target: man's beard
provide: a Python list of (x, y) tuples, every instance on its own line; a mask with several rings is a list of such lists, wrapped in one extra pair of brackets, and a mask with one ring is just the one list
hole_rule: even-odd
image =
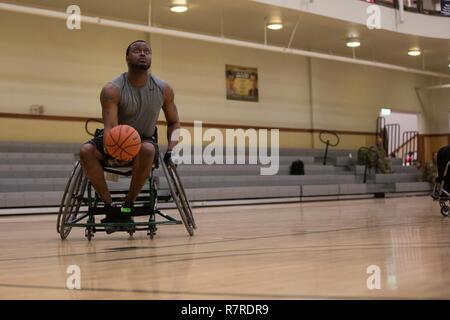
[(135, 70), (141, 70), (146, 71), (150, 68), (150, 64), (141, 63), (137, 63), (135, 64), (129, 64), (129, 68)]

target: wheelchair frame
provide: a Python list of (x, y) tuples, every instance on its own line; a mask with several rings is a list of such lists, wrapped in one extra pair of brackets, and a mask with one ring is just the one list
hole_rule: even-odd
[(443, 175), (444, 178), (440, 179), (437, 176), (433, 188), (433, 193), (431, 194), (438, 195), (436, 196), (438, 197), (433, 199), (439, 201), (439, 204), (441, 208), (441, 214), (446, 217), (448, 217), (450, 213), (450, 193), (444, 189), (445, 182), (445, 177), (447, 177), (447, 175), (450, 165), (450, 160), (446, 165)]
[[(148, 222), (131, 222), (99, 223), (94, 220), (96, 215), (105, 215), (104, 204), (84, 174), (79, 160), (75, 165), (66, 185), (61, 202), (57, 222), (57, 231), (63, 240), (67, 238), (73, 227), (85, 228), (85, 235), (90, 242), (96, 232), (106, 232), (110, 229), (127, 232), (131, 237), (137, 231), (146, 231), (151, 240), (156, 233), (157, 225), (168, 225), (183, 224), (190, 236), (194, 236), (194, 231), (197, 227), (195, 222), (190, 204), (174, 164), (166, 165), (163, 160), (161, 154), (157, 152), (159, 163), (162, 167), (169, 186), (170, 195), (158, 195), (158, 190), (153, 173), (157, 166), (153, 165), (148, 180), (147, 190), (143, 189), (136, 200), (136, 204), (142, 203), (142, 205), (134, 207), (132, 216), (149, 216)], [(160, 211), (157, 207), (158, 201), (169, 202), (172, 198), (181, 216), (181, 221)], [(131, 176), (131, 168), (118, 168), (104, 167), (104, 171), (122, 176)], [(121, 190), (119, 191), (111, 191), (111, 197), (125, 196), (129, 190)], [(80, 213), (80, 208), (87, 206), (87, 212)], [(163, 221), (157, 221), (156, 217), (162, 217)]]

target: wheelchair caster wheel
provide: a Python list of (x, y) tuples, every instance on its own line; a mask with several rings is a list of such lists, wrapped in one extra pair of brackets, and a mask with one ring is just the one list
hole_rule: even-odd
[(88, 241), (91, 241), (92, 237), (94, 236), (92, 231), (87, 229), (86, 231), (85, 229), (85, 236), (87, 237)]
[(147, 235), (151, 238), (149, 239), (153, 239), (155, 234), (156, 234), (156, 227), (150, 227), (150, 229), (147, 234), (149, 234)]
[(448, 206), (443, 206), (441, 209), (441, 214), (446, 217), (450, 216), (449, 215), (449, 213), (450, 211)]

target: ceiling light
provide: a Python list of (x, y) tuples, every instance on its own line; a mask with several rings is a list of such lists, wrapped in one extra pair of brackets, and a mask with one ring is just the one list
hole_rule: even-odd
[(270, 23), (267, 25), (267, 29), (268, 28), (272, 30), (279, 30), (283, 28), (283, 24), (278, 22), (276, 23)]
[(172, 12), (181, 13), (186, 12), (188, 9), (187, 5), (174, 5), (170, 7), (170, 9)]
[(412, 49), (408, 51), (408, 55), (416, 57), (416, 56), (420, 56), (421, 55), (421, 51), (418, 49)]
[(351, 48), (355, 48), (360, 46), (361, 44), (360, 40), (356, 38), (349, 38), (351, 39), (347, 39), (347, 41), (346, 45)]

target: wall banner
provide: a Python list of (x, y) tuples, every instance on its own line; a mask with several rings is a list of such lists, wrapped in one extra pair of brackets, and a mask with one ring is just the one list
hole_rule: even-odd
[(258, 82), (258, 75), (257, 68), (244, 67), (240, 66), (226, 65), (226, 96), (228, 100), (235, 100), (257, 102), (259, 101)]

